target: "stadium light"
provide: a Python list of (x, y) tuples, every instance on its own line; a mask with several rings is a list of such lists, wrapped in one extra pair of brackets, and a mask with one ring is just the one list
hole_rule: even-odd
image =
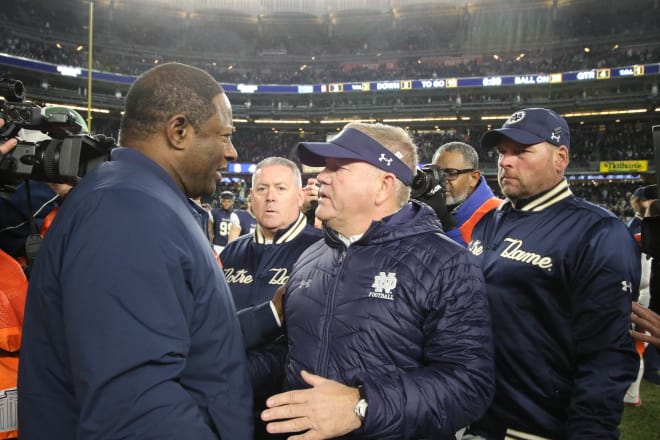
[(256, 119), (253, 121), (257, 124), (310, 124), (310, 121), (301, 119), (297, 120), (275, 119)]
[(343, 119), (333, 119), (319, 120), (320, 124), (345, 124), (350, 122), (369, 123), (373, 123), (377, 122), (377, 120), (372, 118), (364, 119), (355, 119), (345, 118)]
[(589, 112), (584, 112), (568, 113), (561, 115), (565, 118), (577, 117), (594, 116), (603, 116), (618, 115), (633, 114), (644, 113), (648, 110), (644, 108), (642, 109), (637, 109), (615, 110), (609, 110)]
[(417, 118), (403, 118), (383, 119), (383, 123), (400, 122), (420, 122), (443, 121), (455, 121), (459, 118), (455, 116), (450, 116), (448, 117), (439, 117)]

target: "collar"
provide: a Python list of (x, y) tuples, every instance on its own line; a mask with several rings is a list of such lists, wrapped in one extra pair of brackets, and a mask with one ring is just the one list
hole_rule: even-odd
[(452, 207), (451, 214), (455, 216), (456, 220), (459, 225), (463, 223), (482, 205), (489, 199), (495, 197), (484, 176), (481, 176), (477, 185), (469, 196), (461, 203)]
[(271, 241), (266, 239), (260, 226), (258, 223), (254, 233), (254, 242), (258, 244), (280, 244), (292, 241), (294, 239), (303, 232), (307, 225), (307, 218), (300, 212), (297, 220), (288, 227), (277, 231), (273, 240)]
[(349, 237), (346, 237), (339, 233), (337, 233), (338, 238), (344, 243), (347, 248), (353, 243), (357, 241), (362, 238), (363, 234), (354, 235)]
[(552, 188), (546, 191), (531, 197), (531, 198), (519, 200), (514, 204), (511, 200), (507, 199), (505, 201), (498, 209), (502, 210), (505, 206), (509, 207), (513, 207), (522, 211), (539, 212), (569, 197), (573, 196), (573, 194), (569, 187), (567, 180), (564, 178)]

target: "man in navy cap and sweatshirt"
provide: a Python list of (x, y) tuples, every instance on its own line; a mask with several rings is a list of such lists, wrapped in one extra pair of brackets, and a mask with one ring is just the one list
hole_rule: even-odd
[(262, 416), (270, 433), (307, 431), (304, 438), (334, 438), (348, 434), (344, 439), (454, 439), (454, 433), (483, 414), (493, 394), (493, 374), (491, 329), (482, 275), (467, 250), (445, 237), (434, 211), (427, 205), (409, 199), (410, 187), (418, 161), (415, 143), (403, 129), (382, 124), (350, 123), (329, 143), (300, 143), (297, 150), (303, 164), (325, 167), (318, 176), (320, 187), (316, 216), (324, 222), (324, 239), (312, 244), (299, 258), (286, 285), (284, 312), (288, 341), (288, 353), (285, 374), (287, 388), (295, 390), (270, 397)]
[(632, 299), (637, 296), (640, 278), (640, 249), (623, 223), (610, 212), (574, 196), (564, 176), (569, 160), (570, 136), (567, 122), (553, 111), (541, 108), (528, 108), (514, 113), (501, 128), (486, 133), (481, 142), (483, 148), (496, 148), (498, 155), (498, 182), (506, 199), (503, 205), (485, 215), (474, 229), (469, 250), (480, 259), (493, 319), (496, 371), (496, 395), (484, 418), (470, 427), (473, 438), (502, 439), (506, 436), (519, 438), (586, 439), (617, 439), (625, 392), (636, 376), (639, 361), (629, 331)]

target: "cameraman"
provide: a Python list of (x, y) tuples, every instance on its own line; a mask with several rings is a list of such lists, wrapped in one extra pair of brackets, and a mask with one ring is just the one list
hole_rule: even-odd
[(452, 228), (445, 228), (446, 234), (452, 239), (465, 247), (470, 242), (473, 228), (480, 219), (489, 211), (500, 205), (502, 201), (496, 197), (479, 171), (478, 154), (472, 146), (462, 142), (449, 142), (439, 147), (434, 154), (432, 161), (444, 174), (445, 178), (444, 188), (447, 210), (455, 220), (456, 226)]
[[(25, 246), (30, 235), (43, 237), (51, 223), (59, 206), (72, 187), (71, 184), (46, 182), (45, 176), (33, 175), (23, 181), (19, 178), (19, 184), (14, 187), (10, 184), (11, 193), (0, 201), (0, 248), (14, 258), (18, 260), (27, 272), (32, 261), (36, 256), (38, 246)], [(89, 131), (83, 117), (74, 110), (60, 106), (52, 106), (41, 109), (41, 116), (47, 121), (50, 117), (63, 116), (75, 126), (78, 134), (88, 134)], [(3, 146), (9, 145), (13, 148), (19, 141), (28, 145), (35, 145), (45, 142), (50, 142), (52, 137), (40, 130), (26, 129), (22, 128), (18, 133), (17, 138), (11, 138), (12, 143), (6, 142)], [(12, 181), (9, 177), (17, 171), (7, 164), (3, 164), (3, 182)], [(4, 160), (17, 160), (11, 157)]]

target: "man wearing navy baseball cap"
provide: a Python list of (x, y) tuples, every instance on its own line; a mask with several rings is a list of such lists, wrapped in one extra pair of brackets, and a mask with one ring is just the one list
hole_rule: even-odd
[(297, 149), (303, 164), (324, 167), (317, 178), (320, 185), (317, 215), (324, 223), (324, 238), (307, 248), (299, 258), (286, 285), (284, 308), (288, 353), (284, 371), (287, 392), (270, 397), (262, 417), (270, 433), (307, 431), (308, 438), (395, 438), (399, 439), (454, 438), (454, 433), (484, 413), (494, 391), (492, 336), (482, 275), (466, 249), (444, 236), (435, 213), (428, 205), (409, 200), (410, 186), (418, 162), (415, 144), (405, 130), (387, 125), (350, 123), (330, 142), (301, 142)]
[(467, 438), (503, 439), (507, 435), (515, 438), (616, 439), (626, 390), (636, 376), (639, 362), (629, 331), (632, 299), (637, 297), (640, 278), (640, 249), (623, 223), (610, 212), (573, 195), (564, 176), (569, 163), (570, 133), (566, 121), (550, 109), (528, 108), (515, 112), (500, 128), (486, 133), (482, 139), (482, 148), (496, 148), (498, 155), (498, 182), (506, 200), (503, 205), (485, 215), (474, 229), (469, 249), (480, 260), (493, 319), (496, 371), (496, 394), (485, 416), (470, 427)]

